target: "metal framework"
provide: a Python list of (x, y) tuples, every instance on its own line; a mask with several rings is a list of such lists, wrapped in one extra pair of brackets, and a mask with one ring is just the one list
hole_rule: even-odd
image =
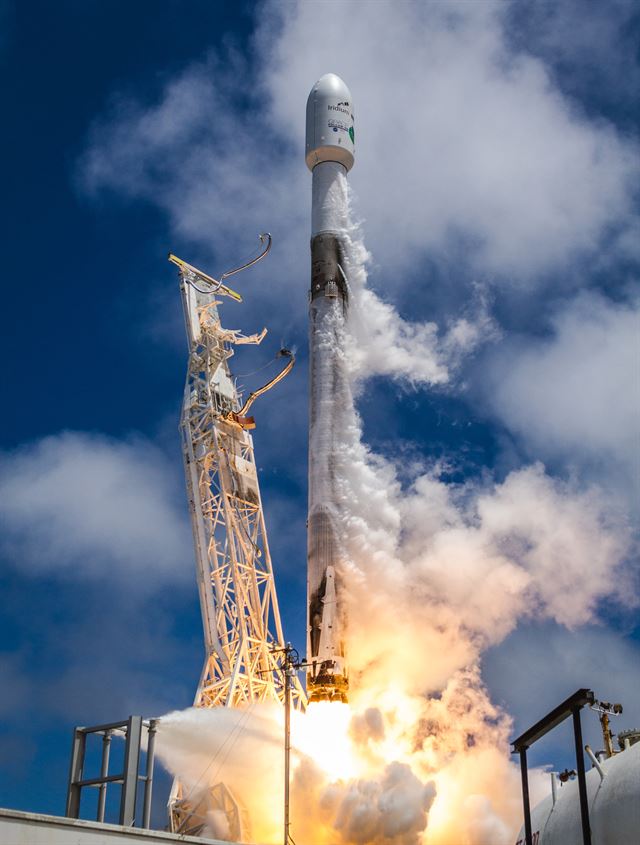
[[(104, 823), (108, 784), (121, 785), (119, 824), (130, 827), (137, 825), (145, 829), (150, 827), (156, 726), (157, 720), (144, 720), (139, 716), (130, 716), (126, 721), (95, 726), (74, 728), (72, 749), (65, 816), (72, 818), (80, 818), (81, 801), (83, 788), (98, 788), (98, 797), (96, 819)], [(102, 737), (102, 750), (99, 776), (91, 778), (84, 777), (87, 737), (94, 734)], [(122, 772), (109, 774), (110, 748), (113, 735), (124, 735), (125, 745)], [(138, 819), (136, 813), (138, 781), (144, 782), (144, 800), (142, 818)], [(140, 775), (141, 741), (143, 728), (147, 730), (145, 775)]]
[[(281, 667), (282, 650), (285, 646), (258, 482), (252, 438), (248, 430), (256, 426), (252, 417), (241, 416), (245, 411), (227, 364), (237, 344), (260, 344), (267, 330), (249, 337), (221, 327), (216, 294), (228, 295), (224, 286), (172, 255), (170, 259), (180, 267), (180, 285), (190, 352), (181, 420), (182, 445), (187, 489), (195, 547), (196, 568), (205, 639), (206, 658), (194, 702), (195, 707), (242, 707), (261, 700), (285, 701), (285, 681)], [(235, 828), (243, 814), (239, 806), (230, 814), (229, 806), (234, 800), (227, 788), (218, 784), (211, 789), (205, 806), (195, 807), (180, 783), (175, 783), (170, 801), (172, 828), (182, 833), (196, 833), (202, 829), (204, 812), (216, 806), (235, 818)], [(292, 706), (303, 707), (307, 700), (297, 677), (291, 687)]]
[(528, 777), (527, 751), (533, 744), (570, 716), (573, 722), (578, 782), (583, 845), (591, 845), (591, 833), (589, 821), (589, 813), (580, 712), (585, 705), (593, 705), (596, 701), (593, 691), (586, 689), (580, 689), (545, 716), (523, 734), (512, 742), (512, 753), (517, 753), (520, 757), (523, 803), (525, 839), (523, 845), (533, 845), (533, 836), (531, 818)]

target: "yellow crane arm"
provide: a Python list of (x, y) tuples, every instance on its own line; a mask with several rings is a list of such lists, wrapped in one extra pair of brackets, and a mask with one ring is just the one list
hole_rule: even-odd
[(169, 253), (168, 260), (178, 266), (182, 274), (191, 274), (212, 288), (209, 290), (204, 290), (197, 288), (201, 293), (219, 293), (230, 297), (238, 302), (242, 302), (242, 298), (240, 294), (230, 288), (202, 271), (171, 253)]
[(269, 390), (285, 377), (291, 370), (295, 363), (295, 356), (292, 351), (284, 348), (279, 351), (280, 356), (289, 358), (287, 365), (272, 379), (264, 385), (253, 392), (249, 396), (242, 407), (238, 412), (236, 416), (241, 418), (245, 417), (247, 412), (255, 400)]

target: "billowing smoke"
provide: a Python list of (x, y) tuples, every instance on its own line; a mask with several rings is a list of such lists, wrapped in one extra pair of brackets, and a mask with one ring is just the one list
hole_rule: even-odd
[[(355, 405), (342, 397), (339, 411), (342, 420), (340, 529), (347, 554), (349, 705), (317, 703), (295, 718), (293, 726), (292, 833), (299, 845), (419, 845), (506, 845), (515, 838), (521, 811), (518, 773), (509, 756), (510, 717), (491, 702), (481, 679), (480, 662), (483, 649), (500, 641), (524, 618), (550, 619), (572, 627), (594, 618), (598, 602), (607, 597), (624, 598), (623, 576), (614, 574), (628, 552), (628, 534), (599, 492), (552, 478), (539, 463), (513, 472), (499, 483), (489, 478), (457, 485), (444, 483), (435, 465), (408, 478), (390, 460), (367, 449)], [(191, 711), (166, 716), (159, 725), (160, 756), (195, 796), (204, 788), (224, 781), (251, 818), (243, 836), (250, 842), (282, 841), (282, 714), (262, 704), (247, 711)], [(434, 324), (409, 324), (366, 287), (366, 251), (357, 228), (349, 222), (343, 232), (351, 291), (344, 361), (354, 392), (374, 373), (426, 384), (446, 383), (457, 355), (467, 354), (492, 326), (481, 313), (440, 333)], [(220, 811), (209, 811), (209, 832), (226, 836)]]

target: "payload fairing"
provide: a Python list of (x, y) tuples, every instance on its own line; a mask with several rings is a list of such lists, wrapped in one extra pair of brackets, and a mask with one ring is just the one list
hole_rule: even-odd
[(341, 491), (341, 458), (340, 446), (343, 421), (342, 409), (351, 407), (351, 393), (345, 366), (344, 334), (349, 295), (344, 242), (348, 204), (345, 175), (354, 164), (354, 127), (352, 98), (346, 84), (335, 74), (325, 74), (314, 86), (308, 98), (306, 118), (306, 162), (312, 173), (311, 283), (309, 336), (310, 358), (308, 564), (308, 629), (307, 658), (311, 665), (308, 673), (307, 690), (309, 700), (347, 701), (348, 687), (345, 641), (347, 619), (344, 586), (345, 557), (340, 531)]

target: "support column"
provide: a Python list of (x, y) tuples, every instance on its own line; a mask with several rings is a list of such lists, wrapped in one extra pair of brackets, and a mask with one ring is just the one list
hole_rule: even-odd
[(532, 838), (532, 830), (530, 808), (530, 801), (528, 779), (527, 748), (521, 748), (519, 754), (520, 758), (522, 789), (524, 818), (525, 836), (525, 841), (526, 845), (533, 845)]
[(591, 836), (589, 816), (588, 797), (587, 793), (584, 758), (584, 751), (581, 726), (580, 708), (575, 708), (572, 713), (576, 754), (578, 784), (582, 830), (583, 845), (591, 845)]

